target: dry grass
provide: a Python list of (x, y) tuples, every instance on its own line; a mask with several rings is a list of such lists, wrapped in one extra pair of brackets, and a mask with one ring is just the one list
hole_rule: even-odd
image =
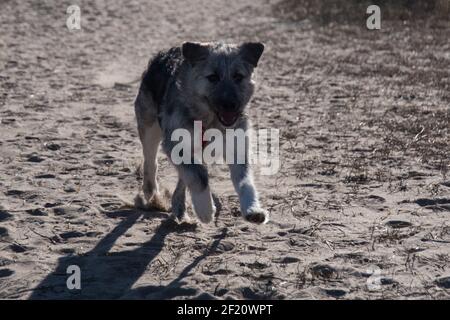
[(396, 20), (402, 21), (419, 19), (423, 20), (444, 19), (448, 18), (449, 8), (449, 2), (445, 0), (379, 0), (375, 1), (365, 0), (350, 0), (346, 1), (340, 0), (323, 1), (311, 0), (284, 0), (281, 4), (276, 6), (276, 12), (289, 19), (296, 20), (301, 20), (311, 18), (316, 21), (324, 24), (348, 22), (363, 22), (367, 19), (366, 10), (369, 5), (378, 5), (381, 10), (383, 19)]

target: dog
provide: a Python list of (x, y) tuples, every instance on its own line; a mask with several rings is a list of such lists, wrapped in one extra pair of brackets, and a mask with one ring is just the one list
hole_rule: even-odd
[[(264, 50), (264, 44), (256, 42), (247, 42), (239, 45), (219, 43), (184, 42), (180, 47), (174, 47), (166, 51), (162, 51), (150, 60), (147, 69), (143, 74), (138, 93), (135, 102), (135, 111), (139, 136), (142, 144), (144, 157), (143, 170), (143, 190), (145, 201), (157, 203), (160, 196), (157, 180), (157, 155), (160, 144), (170, 160), (175, 143), (171, 139), (172, 133), (179, 128), (183, 128), (193, 133), (194, 121), (201, 121), (202, 129), (214, 128), (224, 132), (227, 128), (249, 130), (250, 123), (246, 112), (246, 108), (254, 92), (255, 84), (252, 76)], [(194, 211), (201, 222), (208, 223), (213, 219), (216, 209), (209, 184), (207, 166), (193, 162), (189, 163), (174, 164), (178, 174), (178, 182), (172, 196), (172, 217), (181, 220), (186, 217), (186, 189), (189, 190)], [(240, 201), (241, 214), (247, 221), (258, 224), (269, 222), (268, 212), (261, 207), (253, 181), (250, 164), (248, 160), (248, 144), (246, 144), (246, 158), (244, 163), (229, 164), (231, 179)]]

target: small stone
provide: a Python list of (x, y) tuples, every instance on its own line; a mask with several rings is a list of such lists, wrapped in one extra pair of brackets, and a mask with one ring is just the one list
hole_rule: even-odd
[(52, 179), (57, 177), (53, 174), (39, 174), (41, 175), (36, 175), (35, 178), (38, 179)]
[(338, 277), (338, 273), (336, 269), (334, 267), (327, 265), (316, 265), (311, 268), (311, 273), (315, 276), (320, 278), (329, 279), (336, 278)]
[(345, 296), (347, 293), (347, 291), (340, 289), (324, 289), (325, 293), (328, 295), (333, 297), (338, 298)]
[(233, 243), (226, 241), (222, 241), (222, 242), (218, 244), (216, 251), (220, 253), (223, 252), (227, 252), (233, 250), (235, 246), (234, 245)]
[(9, 269), (0, 269), (0, 278), (8, 277), (12, 275), (13, 273), (14, 275), (14, 271)]
[(60, 236), (61, 238), (66, 240), (71, 238), (75, 238), (82, 237), (85, 235), (83, 233), (76, 231), (68, 231), (70, 232), (61, 233)]
[(0, 237), (3, 237), (8, 235), (8, 230), (5, 228), (4, 227), (0, 227)]
[(301, 261), (298, 258), (294, 257), (282, 257), (284, 258), (275, 259), (274, 262), (284, 264), (289, 264)]
[(449, 289), (450, 289), (450, 276), (444, 276), (446, 277), (442, 277), (435, 280), (436, 285), (442, 288)]
[(9, 213), (7, 211), (1, 210), (0, 211), (0, 222), (5, 221), (11, 219), (12, 219), (13, 216)]
[(45, 159), (37, 155), (30, 155), (27, 159), (28, 162), (40, 163), (41, 162), (45, 160)]
[(47, 149), (51, 150), (52, 151), (56, 151), (60, 149), (61, 148), (60, 145), (59, 145), (55, 143), (46, 143), (45, 145)]
[(396, 229), (410, 227), (412, 226), (412, 223), (406, 221), (396, 220), (392, 220), (385, 223), (388, 227), (390, 227)]
[(24, 246), (16, 244), (11, 244), (9, 247), (10, 250), (16, 253), (23, 253), (23, 252), (27, 251), (27, 248)]
[(70, 193), (76, 192), (76, 190), (74, 186), (68, 185), (69, 186), (65, 186), (64, 189), (65, 192)]
[(32, 209), (26, 210), (27, 213), (34, 216), (47, 216), (48, 214), (48, 213), (38, 208), (34, 208), (36, 209)]

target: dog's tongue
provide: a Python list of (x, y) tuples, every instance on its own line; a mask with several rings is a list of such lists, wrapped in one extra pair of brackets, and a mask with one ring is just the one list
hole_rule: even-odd
[(222, 112), (220, 115), (220, 117), (223, 123), (228, 126), (234, 124), (235, 120), (236, 121), (238, 113), (234, 112)]

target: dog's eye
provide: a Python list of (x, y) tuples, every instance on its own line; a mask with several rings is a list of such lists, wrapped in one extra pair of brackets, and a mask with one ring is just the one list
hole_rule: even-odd
[(242, 74), (238, 73), (234, 74), (233, 77), (234, 81), (239, 83), (240, 82), (243, 80), (244, 76)]
[(209, 75), (205, 78), (209, 79), (207, 80), (212, 83), (216, 83), (220, 81), (220, 77), (216, 74), (212, 74), (210, 75)]

